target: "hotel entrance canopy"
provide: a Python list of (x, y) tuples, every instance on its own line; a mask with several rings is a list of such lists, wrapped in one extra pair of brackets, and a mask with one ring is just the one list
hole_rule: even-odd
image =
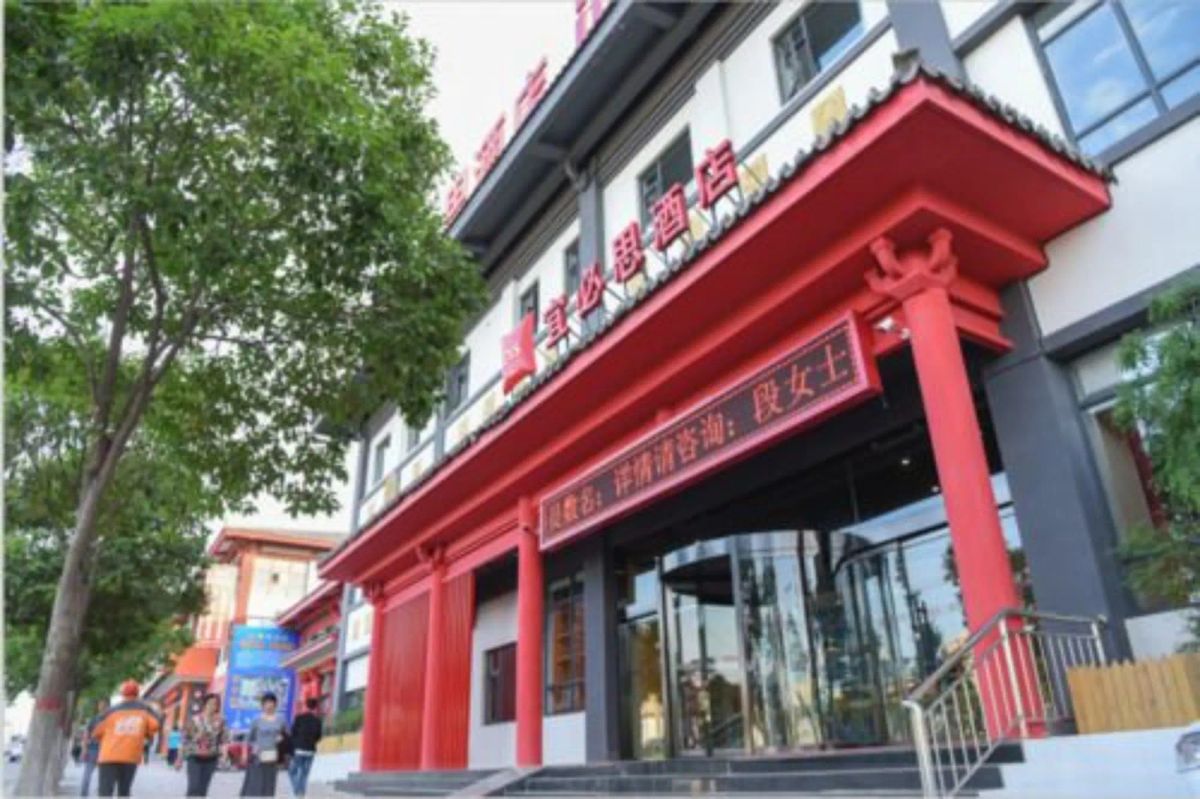
[(795, 342), (851, 311), (872, 329), (870, 347), (877, 356), (904, 346), (910, 331), (903, 303), (865, 278), (880, 267), (872, 243), (887, 239), (897, 252), (926, 247), (935, 230), (949, 231), (957, 271), (947, 285), (955, 327), (962, 338), (1000, 351), (1007, 347), (998, 290), (1047, 266), (1042, 244), (1108, 208), (1106, 173), (992, 97), (916, 67), (895, 77), (890, 88), (849, 113), (833, 132), (777, 170), (762, 190), (744, 198), (735, 217), (693, 244), (677, 266), (651, 286), (646, 297), (594, 335), (588, 346), (538, 377), (522, 401), (502, 409), (480, 432), (323, 563), (324, 577), (395, 589), (420, 577), (419, 549), (443, 545), (451, 574), (463, 572), (515, 546), (517, 497), (536, 499), (650, 430), (656, 421), (703, 398), (739, 369), (761, 363), (781, 342)]

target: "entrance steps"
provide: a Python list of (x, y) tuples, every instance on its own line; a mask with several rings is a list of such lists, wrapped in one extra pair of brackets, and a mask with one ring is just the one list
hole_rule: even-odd
[(490, 770), (422, 771), (372, 771), (351, 773), (347, 779), (334, 782), (336, 791), (360, 795), (385, 797), (392, 796), (446, 796), (467, 792), (470, 787), (490, 779), (503, 770), (494, 769)]
[[(627, 761), (588, 765), (546, 767), (508, 784), (498, 795), (516, 796), (677, 795), (760, 795), (873, 797), (920, 796), (921, 787), (915, 754), (911, 749), (891, 748), (818, 753), (777, 757), (676, 759), (659, 761)], [(1003, 787), (1000, 764), (1018, 762), (1023, 758), (1020, 745), (1007, 744), (999, 748), (992, 759), (968, 782), (964, 794)]]

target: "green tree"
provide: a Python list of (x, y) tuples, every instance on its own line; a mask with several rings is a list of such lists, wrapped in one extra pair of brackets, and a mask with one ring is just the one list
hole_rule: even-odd
[[(1133, 588), (1176, 605), (1194, 602), (1200, 594), (1200, 282), (1168, 291), (1153, 301), (1149, 315), (1150, 329), (1125, 337), (1118, 355), (1123, 370), (1134, 376), (1119, 387), (1116, 419), (1127, 430), (1138, 431), (1153, 468), (1153, 485), (1161, 511), (1153, 526), (1147, 525), (1131, 531), (1123, 547)], [(1193, 614), (1191, 624), (1195, 640), (1200, 643), (1200, 618)]]
[[(191, 642), (179, 619), (201, 611), (204, 605), (203, 574), (207, 530), (203, 523), (218, 505), (198, 474), (156, 442), (150, 425), (131, 443), (98, 514), (94, 551), (85, 563), (92, 586), (91, 602), (82, 623), (81, 647), (72, 672), (69, 694), (73, 697), (109, 695), (120, 678), (148, 673)], [(5, 450), (12, 454), (5, 462), (5, 687), (10, 695), (35, 688), (57, 583), (73, 531), (73, 513), (85, 460), (88, 400), (69, 348), (55, 343), (40, 345), (18, 331), (8, 350), (5, 399)]]
[(82, 621), (88, 612), (98, 523), (124, 459), (144, 438), (188, 464), (227, 508), (263, 491), (278, 497), (295, 513), (327, 512), (334, 506), (331, 487), (343, 478), (342, 445), (319, 435), (312, 421), (321, 414), (335, 424), (353, 422), (388, 397), (413, 419), (427, 416), (455, 355), (463, 324), (482, 299), (481, 282), (461, 248), (446, 236), (429, 194), (450, 163), (446, 149), (424, 109), (431, 93), (429, 48), (408, 36), (404, 22), (369, 2), (45, 4), (8, 1), (6, 18), (7, 292), (11, 325), (38, 345), (67, 345), (87, 390), (83, 463), (37, 682), (37, 702), (17, 789), (23, 795), (51, 794), (61, 709), (81, 647)]

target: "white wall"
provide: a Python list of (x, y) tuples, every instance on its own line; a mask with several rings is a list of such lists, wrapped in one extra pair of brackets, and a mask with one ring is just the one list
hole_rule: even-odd
[(543, 720), (543, 765), (560, 765), (581, 764), (586, 762), (586, 739), (585, 712), (546, 716)]
[(1192, 636), (1189, 627), (1190, 616), (1196, 612), (1192, 610), (1173, 610), (1126, 619), (1125, 623), (1132, 651), (1135, 659), (1157, 658), (1171, 655), (1177, 652), (1181, 646), (1192, 641)]
[[(761, 130), (783, 106), (778, 84), (772, 41), (792, 19), (801, 5), (794, 3), (782, 3), (762, 20), (724, 61), (724, 70), (730, 131), (735, 147), (740, 147)], [(892, 73), (890, 54), (896, 50), (894, 37), (889, 32), (872, 50), (879, 49), (879, 53), (868, 51), (838, 76), (834, 84), (844, 83), (848, 104), (865, 100), (866, 92), (862, 85), (883, 87)], [(783, 146), (768, 153), (773, 165), (779, 165), (782, 157), (791, 158), (802, 147), (807, 147), (812, 141), (811, 123), (803, 107), (780, 130), (788, 133), (774, 136)], [(887, 16), (885, 3), (878, 0), (867, 0), (861, 4), (864, 34)], [(886, 64), (882, 72), (876, 68), (879, 63)], [(813, 100), (820, 102), (826, 91)]]
[[(534, 283), (538, 284), (539, 318), (535, 327), (540, 330), (544, 323), (539, 316), (545, 312), (551, 299), (565, 293), (564, 276), (565, 251), (579, 235), (580, 227), (577, 217), (555, 238), (522, 275), (517, 278), (512, 296), (513, 321), (516, 321), (517, 303), (521, 295)], [(500, 352), (500, 343), (498, 339), (494, 344), (496, 351)]]
[(975, 22), (994, 7), (999, 4), (999, 0), (942, 0), (941, 5), (951, 39), (956, 38), (964, 32)]
[(508, 284), (503, 288), (489, 309), (472, 328), (466, 336), (465, 344), (470, 353), (470, 362), (468, 395), (474, 394), (486, 381), (501, 370), (502, 356), (500, 341), (501, 337), (512, 329), (515, 298), (512, 285)]
[(1023, 20), (1018, 17), (1011, 20), (971, 53), (963, 62), (969, 80), (1006, 103), (1013, 106), (1056, 135), (1063, 136), (1063, 127), (1049, 89), (1043, 78), (1038, 59)]
[(516, 722), (487, 725), (483, 724), (484, 652), (516, 640), (517, 628), (517, 593), (511, 593), (481, 603), (477, 608), (472, 641), (470, 716), (468, 747), (468, 768), (511, 767), (515, 762)]
[(1043, 333), (1049, 334), (1200, 263), (1200, 239), (1194, 223), (1200, 216), (1197, 188), (1200, 184), (1200, 120), (1192, 120), (1114, 167), (1118, 183), (1111, 187), (1113, 207), (1102, 216), (1057, 238), (1048, 245), (1049, 268), (1029, 283)]

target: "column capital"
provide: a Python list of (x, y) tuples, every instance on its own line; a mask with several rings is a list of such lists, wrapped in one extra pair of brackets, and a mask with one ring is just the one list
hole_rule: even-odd
[(537, 509), (535, 504), (529, 496), (523, 496), (518, 500), (517, 517), (517, 529), (520, 534), (533, 536), (534, 538), (538, 538), (537, 518)]
[(416, 548), (416, 554), (419, 562), (429, 567), (431, 571), (437, 570), (445, 565), (446, 548), (444, 544), (438, 543), (434, 544), (425, 544), (421, 545)]
[(373, 604), (377, 604), (383, 599), (384, 593), (384, 582), (381, 580), (370, 580), (362, 585), (364, 596)]
[(880, 237), (871, 243), (870, 248), (878, 266), (865, 274), (866, 282), (874, 292), (902, 301), (929, 288), (946, 288), (957, 276), (957, 259), (952, 250), (952, 232), (943, 227), (934, 231), (928, 238), (928, 248), (914, 248), (898, 253), (895, 244), (890, 238)]

